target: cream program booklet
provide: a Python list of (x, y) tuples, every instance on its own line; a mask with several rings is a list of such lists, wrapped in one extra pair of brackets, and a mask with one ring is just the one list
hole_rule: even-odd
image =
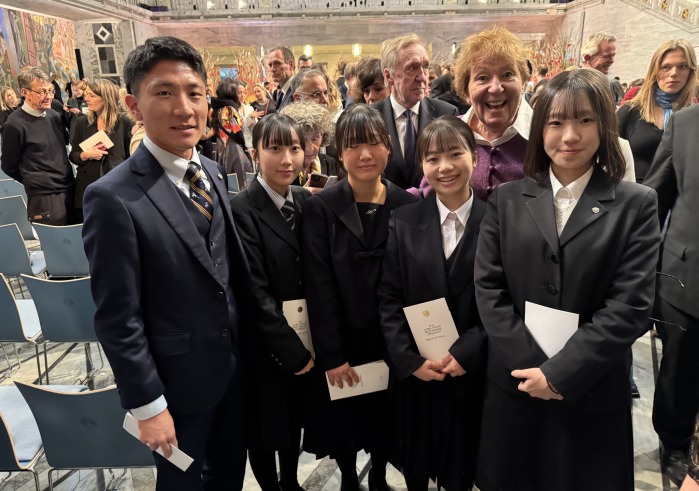
[(448, 353), (449, 348), (457, 341), (459, 335), (445, 298), (435, 300), (407, 307), (403, 309), (414, 338), (421, 356), (431, 361), (441, 361)]
[[(193, 462), (192, 458), (175, 446), (171, 445), (172, 455), (166, 459), (183, 471), (186, 471)], [(130, 434), (137, 439), (139, 439), (140, 433), (138, 425), (138, 420), (129, 412), (127, 412), (124, 419), (123, 428)], [(165, 457), (161, 448), (158, 448), (157, 453), (164, 457)]]
[(104, 145), (105, 148), (108, 149), (114, 146), (114, 144), (105, 132), (102, 130), (96, 133), (79, 144), (82, 151), (87, 151), (91, 149), (100, 144)]
[(387, 390), (389, 378), (389, 369), (387, 365), (384, 361), (378, 361), (352, 367), (357, 374), (360, 380), (358, 384), (354, 384), (350, 387), (345, 382), (342, 389), (336, 386), (331, 386), (327, 380), (330, 397), (332, 401), (350, 397), (358, 396), (379, 391)]
[(525, 317), (524, 321), (527, 328), (546, 355), (550, 358), (559, 352), (578, 329), (579, 319), (579, 314), (564, 311), (543, 306), (527, 301), (525, 304)]
[(289, 326), (292, 327), (301, 340), (303, 344), (310, 352), (315, 360), (315, 353), (313, 349), (308, 317), (307, 305), (305, 299), (285, 301), (282, 306), (283, 314)]

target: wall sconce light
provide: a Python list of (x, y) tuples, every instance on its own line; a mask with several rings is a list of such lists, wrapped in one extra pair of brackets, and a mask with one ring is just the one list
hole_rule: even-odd
[(309, 56), (307, 57), (312, 57), (313, 53), (313, 46), (309, 44), (307, 44), (306, 46), (305, 44), (303, 51), (304, 55)]
[(451, 53), (453, 56), (456, 52), (457, 48), (457, 43), (455, 42), (453, 42), (451, 46)]
[(357, 57), (361, 56), (362, 50), (362, 45), (360, 44), (353, 44), (352, 47), (352, 52), (353, 56)]

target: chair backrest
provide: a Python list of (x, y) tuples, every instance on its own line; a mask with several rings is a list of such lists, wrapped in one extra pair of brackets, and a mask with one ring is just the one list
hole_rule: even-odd
[(0, 180), (12, 179), (11, 178), (11, 177), (5, 173), (1, 168), (0, 171)]
[(246, 187), (255, 177), (257, 175), (253, 172), (245, 172), (245, 177), (246, 183), (245, 182)]
[(26, 248), (24, 241), (16, 224), (12, 224), (0, 225), (0, 252), (0, 272), (6, 276), (15, 277), (23, 274), (32, 275), (32, 269), (29, 254)]
[(22, 196), (26, 202), (27, 198), (26, 190), (23, 185), (17, 181), (8, 177), (3, 179), (0, 175), (0, 197), (18, 196)]
[(39, 316), (42, 332), (46, 341), (55, 342), (96, 342), (97, 338), (94, 330), (94, 321), (95, 307), (90, 288), (90, 277), (72, 280), (54, 281), (21, 275), (34, 302)]
[(235, 192), (235, 193), (239, 192), (240, 187), (238, 181), (237, 174), (228, 174), (227, 176), (228, 188), (228, 192)]
[(152, 454), (147, 447), (131, 436), (122, 428), (125, 412), (121, 407), (116, 387), (93, 391), (65, 393), (43, 387), (15, 382), (27, 402), (36, 420), (42, 439), (48, 464), (55, 469), (117, 468), (153, 466), (154, 460)]
[(11, 439), (7, 423), (0, 413), (0, 471), (6, 472), (22, 470), (16, 457), (12, 439)]
[(0, 225), (13, 224), (17, 224), (22, 236), (26, 240), (36, 240), (31, 224), (28, 219), (27, 208), (25, 199), (20, 196), (12, 196), (10, 197), (0, 197)]
[(69, 226), (53, 226), (36, 223), (34, 227), (44, 253), (48, 273), (52, 277), (76, 277), (89, 275), (89, 265), (84, 249), (82, 237), (82, 224)]

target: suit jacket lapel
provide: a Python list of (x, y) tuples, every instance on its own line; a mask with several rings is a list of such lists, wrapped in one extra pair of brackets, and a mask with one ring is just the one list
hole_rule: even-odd
[[(455, 252), (454, 263), (448, 274), (448, 283), (450, 287), (450, 294), (454, 299), (469, 284), (473, 284), (473, 262), (475, 258), (476, 247), (479, 228), (485, 213), (485, 204), (480, 200), (474, 196), (471, 212), (466, 224), (464, 232), (459, 245)], [(471, 267), (461, 267), (470, 263)]]
[(562, 248), (574, 237), (584, 229), (608, 213), (607, 209), (601, 203), (605, 201), (611, 201), (615, 199), (615, 195), (613, 182), (602, 169), (596, 167), (591, 178), (582, 195), (572, 212), (561, 234), (559, 241)]
[(176, 193), (180, 192), (175, 187), (153, 155), (143, 147), (139, 153), (140, 158), (131, 159), (131, 167), (134, 172), (141, 175), (137, 182), (138, 185), (152, 202), (182, 241), (202, 265), (214, 278), (218, 278), (210, 256), (203, 241), (193, 222), (185, 218), (189, 213), (181, 199)]
[(415, 257), (430, 285), (431, 297), (436, 298), (447, 297), (448, 287), (441, 232), (441, 225), (439, 221), (439, 213), (436, 203), (435, 193), (431, 193), (419, 206), (419, 215), (414, 230), (414, 236), (411, 240), (415, 242)]
[[(300, 252), (299, 244), (296, 236), (289, 226), (279, 210), (260, 183), (255, 178), (249, 185), (247, 189), (251, 200), (259, 212), (260, 219), (274, 232), (283, 240), (293, 247), (298, 252)], [(296, 218), (297, 223), (300, 223), (298, 214)]]
[(557, 231), (553, 201), (552, 189), (547, 175), (542, 186), (532, 179), (528, 182), (523, 192), (525, 203), (540, 231), (553, 251), (557, 254), (559, 250), (559, 243)]
[(336, 184), (333, 188), (337, 188), (337, 191), (330, 193), (322, 193), (318, 195), (324, 198), (338, 218), (345, 226), (357, 239), (365, 247), (367, 247), (363, 233), (363, 229), (356, 205), (352, 190), (347, 179), (343, 179)]

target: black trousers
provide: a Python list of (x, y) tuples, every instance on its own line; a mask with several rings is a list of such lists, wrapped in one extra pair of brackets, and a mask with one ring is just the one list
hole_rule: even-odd
[(29, 221), (44, 224), (56, 226), (66, 225), (71, 205), (72, 199), (69, 199), (69, 193), (56, 193), (54, 194), (28, 194), (27, 212)]
[(695, 418), (699, 409), (699, 320), (685, 312), (678, 309), (663, 299), (656, 296), (654, 317), (665, 322), (656, 322), (656, 326), (663, 344), (663, 355), (656, 383), (653, 410), (653, 425), (664, 446), (672, 450), (687, 451), (692, 434)]
[(247, 456), (245, 434), (243, 385), (240, 370), (236, 370), (236, 374), (231, 382), (223, 399), (214, 407), (202, 413), (188, 414), (172, 413), (176, 431), (179, 448), (195, 460), (187, 471), (183, 472), (158, 454), (154, 453), (157, 470), (157, 491), (242, 491)]

